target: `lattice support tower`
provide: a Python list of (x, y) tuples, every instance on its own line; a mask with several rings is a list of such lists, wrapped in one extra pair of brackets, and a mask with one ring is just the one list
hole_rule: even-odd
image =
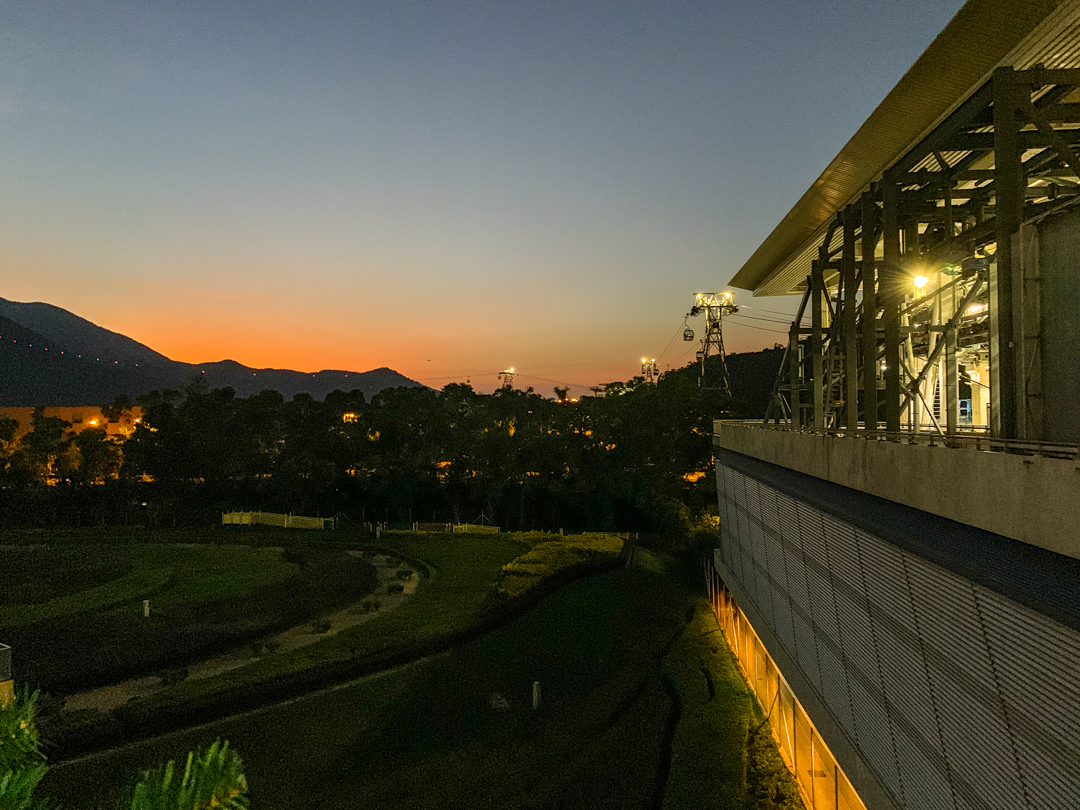
[[(731, 292), (695, 294), (695, 302), (688, 315), (690, 318), (704, 313), (706, 320), (706, 327), (697, 356), (700, 366), (699, 387), (718, 390), (729, 396), (731, 395), (729, 377), (726, 365), (726, 356), (723, 340), (722, 321), (725, 316), (733, 314), (738, 311)], [(719, 356), (719, 360), (714, 362), (711, 371), (707, 359), (713, 355)]]
[(657, 369), (657, 363), (656, 359), (642, 358), (642, 374), (645, 383), (656, 383), (659, 376)]

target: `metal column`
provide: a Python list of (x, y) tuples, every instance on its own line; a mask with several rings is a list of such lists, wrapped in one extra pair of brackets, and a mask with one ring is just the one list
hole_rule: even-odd
[(863, 341), (863, 393), (864, 429), (876, 431), (878, 414), (877, 367), (877, 315), (875, 253), (876, 241), (875, 231), (876, 207), (871, 192), (865, 192), (861, 198), (862, 212), (861, 238), (862, 248), (862, 284), (863, 288), (862, 311)]
[(1025, 189), (1021, 160), (1018, 116), (1018, 88), (1014, 71), (1010, 66), (996, 69), (993, 78), (994, 165), (996, 237), (996, 279), (991, 304), (991, 318), (996, 321), (997, 344), (990, 349), (997, 357), (997, 363), (991, 363), (992, 404), (991, 409), (991, 433), (1004, 438), (1017, 437), (1016, 363), (1013, 303), (1013, 275), (1012, 242), (1020, 223)]
[(858, 356), (856, 299), (858, 287), (858, 280), (855, 263), (855, 206), (848, 206), (843, 215), (843, 245), (841, 269), (843, 288), (843, 315), (845, 394), (845, 405), (846, 427), (850, 430), (858, 430)]
[(885, 386), (885, 408), (886, 430), (897, 434), (900, 430), (901, 397), (900, 374), (899, 308), (903, 292), (902, 286), (904, 279), (900, 269), (900, 234), (898, 220), (898, 186), (891, 178), (887, 177), (882, 181), (883, 259), (880, 302), (883, 311), (882, 322), (884, 334)]
[(823, 375), (824, 371), (823, 354), (823, 313), (825, 289), (822, 258), (812, 262), (811, 281), (811, 326), (812, 380), (813, 426), (820, 429), (825, 427), (824, 418), (824, 384)]

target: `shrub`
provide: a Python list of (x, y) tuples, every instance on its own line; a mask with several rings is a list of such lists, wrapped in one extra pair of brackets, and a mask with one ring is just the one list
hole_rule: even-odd
[(320, 619), (312, 622), (312, 632), (316, 634), (325, 634), (331, 629), (332, 625), (331, 621), (324, 619)]
[(613, 535), (581, 535), (540, 542), (529, 551), (504, 565), (502, 569), (504, 576), (498, 587), (498, 593), (508, 597), (520, 596), (540, 582), (558, 572), (599, 557), (618, 554), (623, 550), (623, 539)]
[(388, 594), (403, 593), (404, 589), (404, 585), (400, 583), (390, 583), (387, 587)]
[(396, 578), (403, 580), (411, 580), (414, 574), (414, 571), (410, 569), (401, 569), (396, 572)]

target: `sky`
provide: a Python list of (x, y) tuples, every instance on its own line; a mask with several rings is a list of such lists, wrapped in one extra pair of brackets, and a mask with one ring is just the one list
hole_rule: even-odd
[[(499, 370), (515, 367), (518, 387), (589, 386), (639, 374), (642, 356), (657, 357), (660, 370), (689, 363), (698, 344), (682, 342), (683, 319), (698, 291), (720, 291), (960, 7), (960, 0), (598, 0), (473, 2), (348, 0), (80, 0), (0, 1), (0, 298), (53, 303), (183, 362), (231, 359), (256, 367), (364, 370), (386, 366), (434, 387), (467, 379), (480, 391), (494, 388)], [(724, 323), (727, 351), (753, 351), (786, 341), (782, 313), (794, 312), (794, 301), (735, 291), (742, 315)]]

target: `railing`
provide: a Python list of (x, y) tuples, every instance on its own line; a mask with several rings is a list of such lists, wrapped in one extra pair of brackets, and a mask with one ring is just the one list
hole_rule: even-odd
[(746, 420), (714, 420), (714, 436), (721, 425), (736, 426), (743, 428), (814, 435), (836, 438), (858, 439), (972, 450), (1068, 459), (1080, 458), (1080, 445), (997, 438), (976, 430), (947, 434), (927, 430), (891, 432), (890, 431), (840, 428), (820, 428)]
[(318, 529), (333, 528), (334, 522), (333, 518), (308, 517), (295, 515), (257, 512), (231, 512), (222, 514), (222, 525), (265, 525), (288, 528)]
[(434, 533), (453, 533), (454, 524), (450, 523), (441, 523), (433, 522), (431, 523), (417, 522), (412, 523), (412, 531)]
[(496, 526), (476, 524), (453, 524), (453, 533), (468, 533), (491, 534), (498, 534), (500, 531), (500, 527)]

